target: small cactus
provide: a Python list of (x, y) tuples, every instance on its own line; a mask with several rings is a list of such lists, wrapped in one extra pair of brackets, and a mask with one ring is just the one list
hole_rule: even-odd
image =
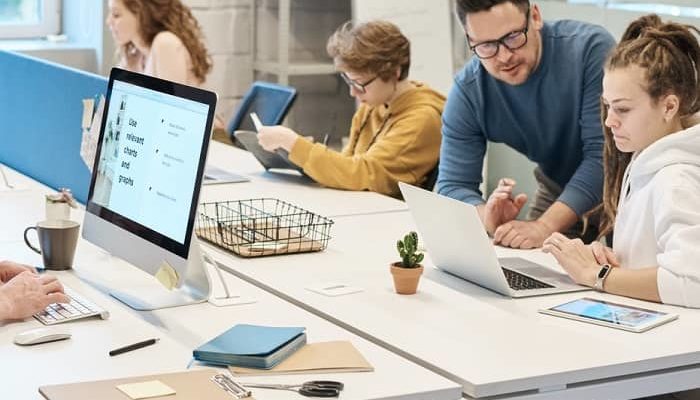
[(424, 254), (420, 253), (416, 254), (418, 243), (418, 238), (416, 232), (411, 231), (401, 240), (397, 240), (397, 248), (402, 260), (401, 264), (403, 268), (417, 268), (424, 257)]

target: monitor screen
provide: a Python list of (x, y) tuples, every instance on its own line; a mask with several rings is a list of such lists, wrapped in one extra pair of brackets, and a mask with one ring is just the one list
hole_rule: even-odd
[(213, 109), (210, 98), (198, 99), (196, 89), (192, 88), (193, 93), (183, 93), (188, 87), (150, 78), (139, 81), (140, 76), (122, 71), (124, 79), (120, 79), (120, 71), (111, 79), (107, 98), (89, 196), (88, 211), (132, 233), (185, 258), (190, 242), (204, 158)]

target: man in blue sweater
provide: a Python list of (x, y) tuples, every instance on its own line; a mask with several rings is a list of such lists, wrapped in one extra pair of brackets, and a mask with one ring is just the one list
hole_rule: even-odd
[[(476, 205), (485, 228), (494, 238), (495, 243), (516, 248), (540, 247), (545, 239), (554, 231), (581, 234), (581, 216), (601, 201), (603, 176), (602, 159), (603, 140), (599, 106), (604, 62), (608, 52), (615, 44), (613, 37), (601, 27), (576, 21), (543, 22), (539, 7), (526, 0), (457, 0), (456, 11), (464, 26), (469, 46), (475, 55), (456, 77), (444, 110), (438, 190), (441, 194)], [(514, 195), (515, 182), (508, 178), (501, 178), (498, 186), (485, 203), (479, 188), (487, 141), (504, 143), (538, 164), (535, 171), (538, 187), (527, 222), (514, 220), (527, 200), (526, 194)]]

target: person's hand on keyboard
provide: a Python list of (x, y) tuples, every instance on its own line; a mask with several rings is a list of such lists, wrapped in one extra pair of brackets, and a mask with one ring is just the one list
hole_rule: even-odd
[(0, 285), (0, 320), (15, 319), (23, 319), (45, 309), (49, 304), (56, 303), (69, 303), (69, 298), (63, 293), (63, 287), (56, 277), (45, 275), (38, 275), (29, 271), (23, 271)]
[(0, 261), (0, 282), (5, 283), (16, 276), (23, 272), (27, 271), (35, 273), (37, 272), (35, 269), (27, 265), (21, 264), (15, 262), (9, 261)]

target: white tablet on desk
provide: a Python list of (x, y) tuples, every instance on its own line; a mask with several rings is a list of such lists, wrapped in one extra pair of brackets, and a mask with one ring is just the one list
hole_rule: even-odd
[(542, 313), (610, 327), (635, 332), (643, 332), (650, 329), (678, 318), (678, 315), (637, 307), (626, 305), (585, 297), (549, 308), (539, 311)]

